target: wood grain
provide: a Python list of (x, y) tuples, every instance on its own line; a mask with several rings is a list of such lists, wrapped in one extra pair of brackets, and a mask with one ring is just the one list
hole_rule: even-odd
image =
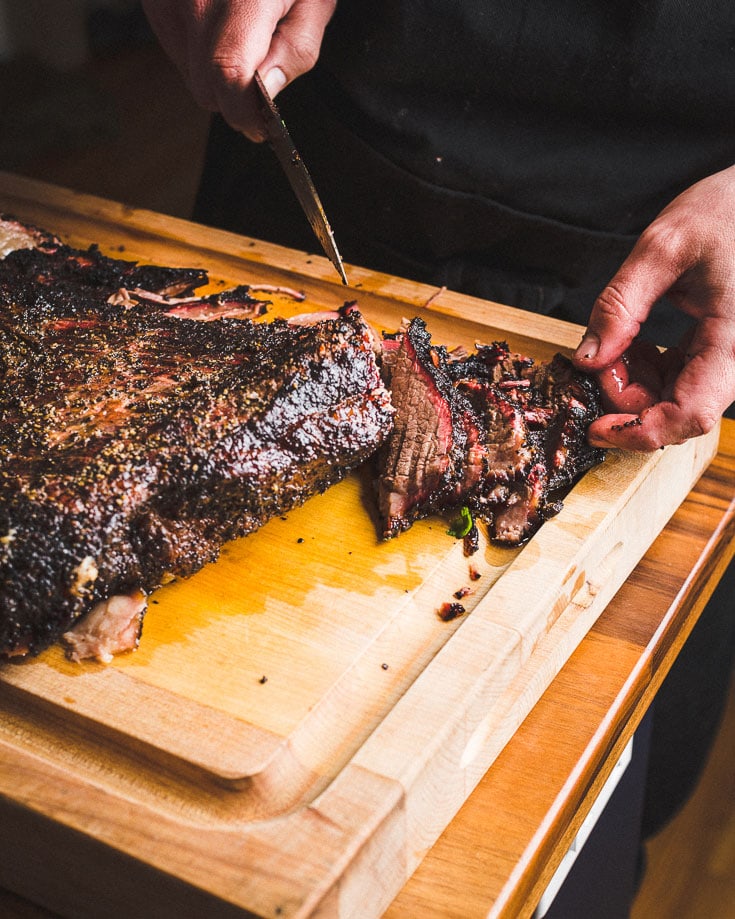
[[(387, 912), (389, 919), (408, 916), (467, 917), (486, 915), (504, 890), (502, 915), (528, 915), (535, 903), (531, 894), (539, 875), (548, 876), (570, 834), (569, 823), (576, 825), (585, 811), (589, 780), (579, 776), (579, 762), (587, 761), (591, 774), (600, 767), (605, 751), (604, 734), (629, 733), (633, 727), (627, 722), (644, 692), (661, 684), (667, 659), (672, 658), (733, 551), (735, 532), (735, 423), (725, 422), (720, 453), (533, 710)], [(680, 821), (687, 838), (677, 847), (664, 839), (664, 858), (697, 855), (690, 843), (693, 824), (707, 818), (723, 794), (722, 776), (728, 777), (733, 720), (729, 734), (718, 744), (720, 772), (694, 799), (671, 829), (678, 834)], [(653, 899), (641, 904), (641, 916), (669, 917), (673, 878), (665, 860), (661, 874), (656, 873), (655, 852), (648, 876), (664, 886), (653, 890)], [(6, 891), (0, 891), (0, 911), (10, 919), (53, 919), (52, 913)], [(67, 903), (66, 915), (74, 915), (79, 871), (75, 853), (66, 871), (58, 871), (56, 903)], [(714, 891), (700, 871), (695, 878), (680, 861), (681, 881), (689, 881), (690, 895), (676, 902), (684, 916), (691, 903)], [(28, 876), (28, 897), (36, 902), (44, 894), (25, 858), (17, 859)], [(726, 915), (732, 898), (709, 901), (712, 908), (702, 915)], [(572, 712), (570, 734), (559, 732), (559, 713)], [(58, 861), (54, 837), (46, 832), (39, 837)], [(635, 665), (644, 658), (651, 666), (650, 672), (638, 673)], [(721, 860), (729, 836), (709, 858)], [(128, 884), (113, 885), (113, 895), (124, 897)], [(569, 798), (566, 810), (556, 802), (559, 797)], [(17, 827), (12, 823), (7, 834), (12, 841)], [(538, 781), (541, 762), (545, 781)], [(537, 858), (532, 857), (533, 848), (541, 848)]]
[[(725, 422), (718, 455), (605, 610), (386, 913), (386, 919), (417, 915), (430, 919), (497, 917), (516, 919), (531, 916), (540, 896), (579, 827), (618, 756), (633, 733), (735, 551), (735, 422)], [(664, 911), (645, 915), (672, 915)]]
[[(66, 896), (58, 883), (71, 855), (93, 858), (98, 871), (77, 880), (75, 914), (95, 915), (121, 860), (137, 882), (126, 894), (126, 915), (146, 915), (152, 906), (182, 915), (225, 915), (238, 910), (264, 916), (371, 916), (384, 909), (470, 793), (656, 537), (716, 451), (717, 431), (707, 437), (646, 456), (616, 454), (576, 485), (561, 511), (525, 547), (509, 555), (484, 543), (473, 561), (483, 574), (468, 604), (468, 615), (448, 624), (436, 617), (437, 607), (468, 580), (468, 562), (439, 521), (425, 521), (394, 542), (379, 544), (359, 475), (227, 549), (221, 560), (191, 579), (156, 592), (139, 651), (109, 666), (70, 666), (55, 648), (32, 661), (0, 670), (0, 788), (4, 817), (0, 882), (28, 894), (31, 882), (50, 906)], [(139, 260), (207, 267), (214, 286), (243, 282), (303, 287), (310, 309), (338, 305), (346, 296), (328, 261), (8, 176), (0, 176), (1, 206), (83, 245), (98, 241), (106, 251)], [(577, 342), (577, 327), (447, 292), (434, 299), (430, 288), (348, 267), (361, 310), (376, 327), (396, 328), (408, 310), (423, 312), (437, 340), (452, 346), (501, 337), (539, 359)], [(40, 854), (47, 874), (30, 878), (16, 855)], [(45, 827), (61, 846), (56, 860), (37, 835)], [(272, 309), (289, 314), (305, 307), (277, 295)]]

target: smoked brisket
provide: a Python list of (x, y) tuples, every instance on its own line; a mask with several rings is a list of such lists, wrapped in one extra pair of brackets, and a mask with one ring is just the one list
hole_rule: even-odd
[(166, 304), (119, 294), (120, 287), (181, 295), (206, 280), (199, 270), (142, 268), (102, 257), (96, 249), (78, 253), (42, 236), (42, 245), (9, 254), (0, 264), (0, 507), (0, 653), (13, 656), (34, 653), (54, 642), (85, 614), (116, 596), (144, 595), (170, 577), (186, 577), (216, 558), (224, 541), (249, 533), (339, 480), (378, 448), (392, 425), (390, 398), (379, 374), (372, 333), (352, 304), (329, 316), (267, 322), (223, 318), (209, 323), (183, 317)]
[(375, 454), (378, 465), (378, 506), (384, 538), (395, 537), (423, 516), (458, 513), (486, 522), (491, 539), (510, 546), (524, 542), (558, 509), (560, 496), (605, 453), (586, 444), (587, 425), (601, 413), (598, 387), (560, 354), (546, 364), (512, 353), (503, 341), (479, 346), (470, 354), (434, 345), (423, 320), (413, 319), (379, 345), (353, 303), (333, 312), (256, 323), (267, 307), (245, 286), (200, 297), (195, 292), (209, 280), (202, 269), (149, 266), (104, 256), (97, 247), (75, 250), (47, 232), (5, 217), (0, 226), (0, 657), (34, 654), (63, 637), (72, 656), (104, 659), (136, 644), (149, 592), (172, 577), (187, 577), (217, 557), (224, 542), (249, 533), (325, 489)]
[(474, 354), (454, 354), (432, 343), (423, 319), (415, 318), (397, 334), (385, 337), (383, 367), (396, 410), (394, 429), (379, 455), (378, 500), (384, 538), (392, 538), (409, 527), (415, 520), (437, 513), (452, 514), (464, 507), (488, 524), (490, 537), (501, 544), (516, 545), (528, 539), (548, 517), (558, 512), (560, 494), (604, 457), (604, 451), (590, 447), (586, 439), (587, 426), (602, 412), (596, 382), (575, 370), (570, 361), (559, 353), (548, 363), (536, 364), (533, 360), (511, 353), (505, 342), (478, 346)]

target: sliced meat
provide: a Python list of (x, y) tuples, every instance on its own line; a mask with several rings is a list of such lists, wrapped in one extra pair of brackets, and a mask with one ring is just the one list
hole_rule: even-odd
[(604, 459), (604, 451), (589, 445), (586, 435), (589, 424), (603, 413), (600, 389), (593, 378), (578, 371), (566, 357), (558, 353), (550, 362), (528, 370), (527, 376), (531, 384), (524, 398), (524, 408), (530, 432), (544, 455), (549, 477), (548, 488), (551, 492), (570, 487), (584, 472)]
[(605, 452), (588, 446), (586, 439), (587, 426), (601, 413), (599, 391), (594, 381), (575, 370), (569, 360), (558, 354), (550, 363), (537, 365), (530, 358), (512, 353), (504, 341), (478, 346), (472, 354), (460, 349), (450, 353), (432, 344), (424, 323), (415, 319), (386, 343), (383, 365), (397, 411), (394, 430), (381, 454), (378, 483), (384, 537), (395, 536), (418, 518), (435, 513), (455, 513), (462, 505), (487, 522), (492, 540), (514, 546), (528, 539), (547, 518), (560, 510), (559, 491), (571, 486), (585, 470), (601, 461)]
[(382, 520), (384, 538), (390, 538), (405, 530), (416, 520), (453, 501), (465, 461), (468, 433), (464, 422), (468, 407), (454, 386), (446, 368), (446, 354), (433, 348), (424, 321), (415, 317), (397, 338), (386, 341), (384, 367), (389, 376), (395, 413), (395, 427), (380, 460), (381, 470), (378, 486), (378, 505)]

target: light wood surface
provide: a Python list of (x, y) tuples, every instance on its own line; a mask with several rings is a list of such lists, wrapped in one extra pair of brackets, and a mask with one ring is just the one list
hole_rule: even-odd
[[(411, 917), (453, 917), (530, 915), (535, 901), (533, 892), (543, 887), (587, 809), (593, 777), (604, 765), (609, 750), (633, 732), (644, 704), (659, 685), (732, 554), (735, 534), (735, 422), (725, 422), (718, 456), (529, 715), (389, 909), (387, 919)], [(662, 834), (664, 870), (655, 878), (657, 853), (653, 854), (649, 872), (655, 893), (636, 915), (668, 919), (671, 890), (670, 851), (666, 834)], [(35, 904), (42, 891), (31, 887), (28, 900), (0, 889), (0, 914), (9, 919), (52, 919), (53, 913)], [(687, 835), (681, 845), (692, 859), (706, 856), (691, 843), (693, 826), (708, 816), (699, 814), (703, 796), (698, 793), (670, 829), (672, 833)], [(732, 714), (729, 733), (719, 745), (720, 774), (731, 777)], [(709, 798), (707, 813), (721, 815), (722, 781), (701, 791)], [(680, 914), (696, 916), (728, 915), (721, 908), (730, 901), (719, 899), (714, 911)], [(559, 729), (559, 715), (570, 710), (572, 727), (565, 735)], [(76, 867), (58, 879), (59, 888), (74, 886)], [(709, 860), (728, 857), (718, 850), (710, 853)], [(693, 877), (680, 861), (682, 879)], [(544, 762), (543, 782), (539, 782), (539, 760)], [(680, 907), (690, 901), (681, 893)], [(699, 874), (700, 892), (707, 887)], [(123, 870), (120, 883), (128, 881)]]
[[(618, 757), (634, 731), (735, 552), (735, 422), (725, 420), (718, 456), (573, 654), (386, 913), (386, 919), (414, 916), (424, 919), (472, 919), (486, 916), (519, 919), (530, 915)], [(677, 859), (676, 870), (669, 862), (657, 883), (665, 887), (682, 879), (696, 886), (697, 876), (686, 872), (686, 862)], [(674, 914), (665, 909), (644, 914), (667, 919)], [(727, 786), (720, 786), (709, 791), (721, 800)], [(732, 777), (732, 748), (725, 753)]]
[[(561, 512), (522, 550), (508, 554), (487, 546), (472, 560), (483, 572), (467, 616), (448, 625), (437, 620), (436, 608), (468, 580), (467, 560), (436, 521), (426, 522), (391, 544), (378, 544), (359, 476), (229, 548), (222, 560), (191, 580), (157, 592), (139, 651), (108, 666), (69, 666), (55, 649), (27, 665), (3, 668), (0, 680), (3, 815), (1, 883), (60, 910), (88, 916), (122, 904), (112, 882), (124, 865), (137, 881), (123, 892), (126, 915), (144, 915), (154, 902), (159, 915), (228, 915), (243, 908), (259, 915), (376, 916), (389, 903), (606, 606), (688, 491), (716, 449), (717, 434), (645, 457), (615, 455), (576, 486)], [(0, 177), (1, 208), (38, 223), (78, 245), (99, 242), (109, 253), (142, 260), (206, 267), (214, 282), (284, 283), (307, 291), (307, 308), (321, 309), (342, 303), (346, 295), (327, 261), (7, 176)], [(423, 309), (433, 290), (348, 266), (353, 296), (375, 327), (395, 328), (402, 317), (421, 310), (438, 340), (450, 345), (506, 337), (514, 347), (541, 358), (577, 342), (578, 328), (447, 292)], [(69, 887), (67, 869), (90, 856), (97, 870)], [(45, 873), (29, 872), (27, 854), (44, 855)], [(274, 312), (304, 310), (285, 298), (276, 298)], [(334, 542), (335, 525), (350, 538)]]

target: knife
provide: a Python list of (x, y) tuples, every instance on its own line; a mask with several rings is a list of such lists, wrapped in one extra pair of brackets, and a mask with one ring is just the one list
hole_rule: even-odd
[(254, 81), (260, 95), (262, 103), (261, 107), (265, 122), (268, 140), (311, 226), (325, 253), (341, 276), (343, 284), (348, 284), (343, 263), (335, 242), (332, 230), (311, 177), (300, 155), (296, 149), (278, 109), (267, 91), (258, 71), (254, 75)]

